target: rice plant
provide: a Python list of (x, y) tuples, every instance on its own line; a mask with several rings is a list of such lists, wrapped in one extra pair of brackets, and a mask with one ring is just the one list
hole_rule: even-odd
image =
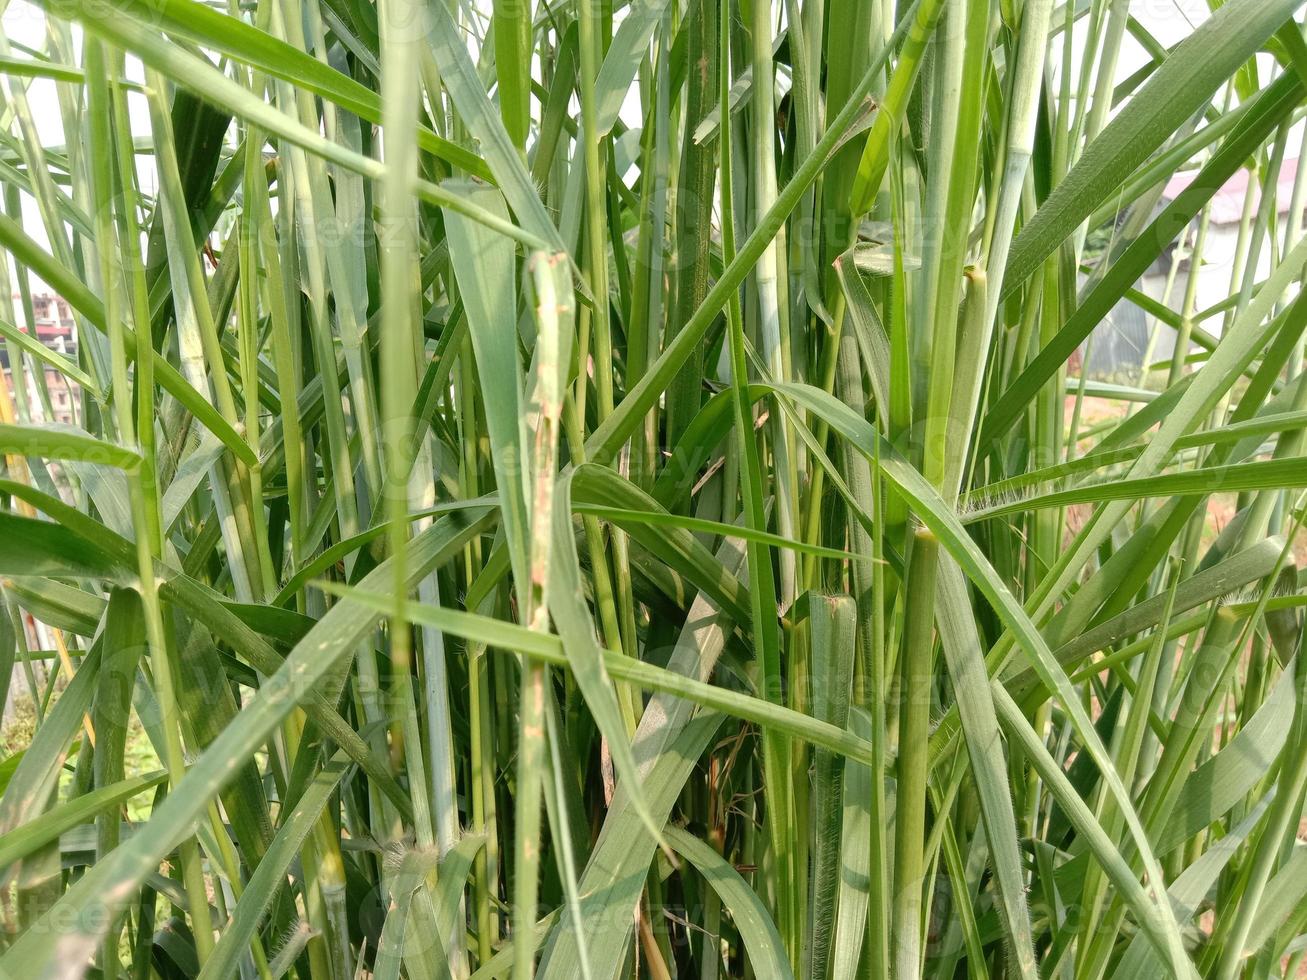
[[(1, 977), (273, 978), (1063, 978), (1294, 977), (1307, 951), (1307, 691), (1303, 660), (1307, 292), (1307, 53), (1298, 0), (1215, 0), (1166, 37), (1128, 0), (232, 0), (10, 0), (0, 41), (0, 344), (11, 384), (0, 386), (0, 700), (25, 705), (0, 761)], [(73, 346), (41, 339), (48, 294), (67, 302)], [(1131, 316), (1135, 353), (1117, 356)]]

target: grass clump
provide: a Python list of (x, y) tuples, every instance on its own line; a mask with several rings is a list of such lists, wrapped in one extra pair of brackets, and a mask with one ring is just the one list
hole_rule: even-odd
[[(42, 709), (5, 733), (0, 840), (8, 903), (0, 975), (124, 977), (809, 977), (1268, 977), (1296, 971), (1307, 944), (1307, 883), (1298, 833), (1307, 783), (1302, 617), (1307, 239), (1302, 238), (1304, 47), (1298, 0), (1228, 0), (1169, 48), (1120, 2), (1028, 0), (348, 3), (65, 0), (41, 5), (41, 43), (2, 45), (0, 265), (19, 291), (0, 305), (4, 350), (20, 383), (0, 403), (0, 571), (7, 616), (42, 635), (0, 634), (0, 666)], [(1242, 170), (1263, 192), (1246, 196), (1225, 301), (1199, 310), (1196, 291), (1217, 192)], [(1103, 379), (1082, 369), (1097, 326), (1124, 301), (1148, 312), (1147, 355)], [(31, 336), (33, 281), (66, 297), (77, 326), (77, 350), (52, 351)], [(75, 424), (50, 424), (48, 370), (78, 386)], [(53, 644), (57, 698), (23, 672), (27, 649)], [(43, 112), (57, 114), (62, 144), (37, 138)]]

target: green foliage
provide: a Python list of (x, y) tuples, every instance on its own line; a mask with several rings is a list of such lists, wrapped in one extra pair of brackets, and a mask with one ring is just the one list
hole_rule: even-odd
[[(17, 382), (0, 394), (0, 674), (13, 704), (0, 765), (1, 976), (399, 978), (843, 978), (1295, 976), (1307, 946), (1307, 851), (1297, 838), (1307, 793), (1307, 671), (1302, 671), (1307, 413), (1307, 149), (1301, 0), (1227, 0), (1169, 49), (1119, 0), (692, 0), (443, 2), (42, 0), (44, 45), (0, 41), (0, 272), (0, 348)], [(1091, 378), (1088, 350), (1125, 302), (1146, 311), (1150, 340), (1142, 363)], [(1206, 255), (1218, 193), (1240, 172), (1252, 183), (1214, 302)], [(40, 282), (71, 304), (79, 346), (54, 351), (30, 328)], [(73, 423), (50, 422), (55, 392), (76, 391)], [(67, 140), (44, 146), (36, 124), (49, 107)]]

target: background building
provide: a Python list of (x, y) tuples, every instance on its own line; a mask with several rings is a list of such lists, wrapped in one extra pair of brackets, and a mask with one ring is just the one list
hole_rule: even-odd
[[(77, 421), (78, 386), (53, 367), (42, 363), (30, 356), (23, 357), (23, 370), (20, 374), (33, 421), (51, 421), (73, 424)], [(78, 350), (77, 328), (69, 304), (60, 296), (43, 293), (32, 296), (35, 336), (45, 347), (76, 362)], [(13, 368), (10, 359), (11, 348), (17, 354), (16, 346), (0, 341), (0, 360), (8, 393), (17, 402)], [(44, 386), (49, 398), (48, 408), (38, 386), (38, 370), (44, 381)], [(23, 309), (20, 296), (14, 293), (12, 307), (17, 313)], [(30, 335), (34, 331), (27, 324), (18, 324), (19, 329)]]

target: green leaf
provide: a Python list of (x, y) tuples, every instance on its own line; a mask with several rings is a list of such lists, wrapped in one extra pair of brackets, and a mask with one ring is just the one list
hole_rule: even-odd
[[(881, 470), (982, 593), (1014, 637), (1049, 691), (1057, 696), (1125, 818), (1149, 879), (1162, 880), (1162, 875), (1130, 795), (1113, 766), (1111, 757), (1082, 703), (1040, 633), (982, 553), (932, 487), (867, 422), (842, 403), (818, 389), (798, 384), (775, 384), (774, 390), (815, 412), (879, 466)], [(1151, 936), (1167, 954), (1174, 969), (1183, 976), (1192, 970), (1169, 909), (1154, 905), (1144, 920)]]
[(1293, 714), (1293, 675), (1286, 672), (1279, 679), (1262, 705), (1227, 745), (1187, 776), (1168, 820), (1157, 842), (1159, 853), (1167, 853), (1226, 814), (1249, 794), (1274, 764), (1289, 732)]
[(0, 424), (0, 453), (105, 464), (127, 470), (133, 470), (140, 464), (140, 457), (134, 452), (89, 436), (76, 434), (67, 430), (30, 425)]
[(936, 591), (936, 618), (949, 673), (957, 698), (962, 729), (984, 821), (985, 830), (1001, 903), (1000, 916), (1008, 942), (1008, 956), (1014, 960), (1014, 970), (1024, 977), (1038, 977), (1017, 826), (1008, 781), (998, 721), (979, 638), (961, 569), (950, 556), (941, 556)]
[[(1295, 75), (1286, 73), (1257, 96), (1253, 107), (1196, 176), (1126, 248), (1105, 273), (1094, 282), (1080, 299), (1075, 311), (989, 409), (983, 420), (981, 440), (985, 445), (1006, 433), (1041, 385), (1045, 383), (1118, 303), (1127, 288), (1133, 285), (1175, 236), (1175, 232), (1197, 214), (1301, 101), (1304, 88)], [(1022, 255), (1032, 256), (1045, 246), (1032, 238), (1031, 228), (1039, 232), (1033, 221), (1017, 238), (1004, 280), (1004, 290), (1009, 293), (1020, 286), (1022, 268), (1033, 263)], [(1023, 244), (1031, 250), (1027, 253), (1016, 252)], [(1098, 142), (1109, 136), (1105, 130)]]
[(1301, 5), (1301, 0), (1229, 0), (1185, 38), (1089, 146), (1014, 241), (1004, 279), (1005, 294), (1019, 287), (1072, 231), (1107, 198), (1196, 111), (1206, 105), (1218, 88), (1276, 32)]
[(970, 503), (963, 519), (968, 523), (1027, 511), (1086, 503), (1095, 504), (1110, 500), (1132, 500), (1151, 497), (1204, 496), (1216, 493), (1240, 493), (1270, 489), (1281, 489), (1307, 486), (1307, 458), (1298, 457), (1200, 468), (1158, 476), (1111, 480), (1083, 485), (1070, 489), (1036, 494), (1016, 501), (988, 504), (982, 499)]
[[(85, 284), (28, 236), (21, 226), (0, 212), (0, 242), (21, 261), (54, 287), (62, 297), (94, 326), (101, 330), (106, 330), (104, 306)], [(257, 463), (257, 458), (246, 443), (198, 391), (193, 388), (171, 365), (159, 358), (152, 358), (154, 374), (161, 386), (187, 408), (238, 457), (251, 464)], [(137, 352), (133, 334), (126, 334), (124, 340), (128, 355), (133, 357)]]
[(16, 516), (11, 513), (0, 511), (0, 535), (6, 543), (0, 554), (0, 574), (62, 578), (79, 577), (125, 581), (130, 577), (112, 556), (63, 526), (51, 522)]
[[(832, 955), (841, 864), (841, 848), (847, 844), (841, 836), (844, 799), (845, 761), (826, 751), (815, 752), (813, 779), (814, 853), (811, 886), (812, 935), (805, 959), (809, 976), (826, 977)], [(855, 655), (855, 603), (849, 595), (820, 595), (806, 594), (812, 655), (812, 709), (816, 717), (844, 730), (848, 728)]]
[(160, 771), (140, 776), (136, 776), (96, 789), (55, 806), (32, 821), (17, 827), (0, 836), (0, 868), (7, 868), (60, 837), (64, 832), (80, 825), (107, 811), (115, 812), (126, 801), (150, 788), (160, 785), (167, 775)]
[(231, 976), (236, 972), (240, 957), (247, 952), (261, 922), (271, 907), (291, 865), (334, 792), (351, 768), (341, 756), (343, 752), (318, 771), (304, 791), (282, 817), (275, 835), (246, 884), (230, 918), (199, 975), (202, 980)]
[(794, 977), (784, 953), (784, 948), (774, 923), (756, 894), (735, 869), (707, 844), (682, 830), (668, 827), (664, 832), (670, 846), (692, 864), (721, 899), (741, 934), (741, 944), (746, 952), (750, 965), (757, 975), (783, 979)]
[[(690, 678), (675, 671), (633, 659), (615, 651), (602, 650), (603, 669), (613, 678), (632, 683), (649, 690), (672, 695), (714, 710), (744, 719), (825, 748), (835, 754), (866, 763), (870, 758), (870, 747), (867, 742), (827, 722), (764, 700)], [(475, 614), (407, 602), (403, 606), (405, 617), (489, 647), (513, 650), (556, 666), (571, 667), (571, 659), (561, 638)], [(322, 583), (324, 589), (347, 596), (380, 612), (393, 608), (394, 602), (377, 593)]]
[[(441, 70), (450, 97), (471, 134), (476, 140), (509, 206), (523, 227), (538, 239), (537, 247), (548, 252), (570, 254), (562, 238), (540, 199), (521, 155), (504, 127), (502, 119), (488, 98), (449, 10), (444, 5), (434, 5), (426, 9), (429, 20), (428, 40)], [(463, 249), (454, 247), (450, 255), (456, 262), (466, 256)], [(516, 294), (510, 292), (507, 298), (514, 299)]]
[[(150, 818), (147, 832), (137, 834), (96, 865), (57, 902), (48, 915), (103, 911), (69, 932), (32, 928), (7, 950), (0, 962), (4, 970), (35, 970), (94, 950), (112, 915), (121, 910), (135, 889), (190, 830), (233, 774), (238, 763), (256, 751), (302, 697), (373, 628), (380, 614), (347, 600), (333, 607), (295, 648), (280, 669), (244, 707), (240, 724), (230, 726), (205, 750)], [(487, 515), (469, 520), (453, 514), (437, 522), (411, 542), (408, 555), (409, 582), (414, 583), (461, 549), (486, 523)], [(391, 582), (392, 570), (384, 563), (363, 581), (374, 586)], [(65, 693), (58, 705), (77, 703)], [(77, 678), (91, 677), (84, 664)]]

